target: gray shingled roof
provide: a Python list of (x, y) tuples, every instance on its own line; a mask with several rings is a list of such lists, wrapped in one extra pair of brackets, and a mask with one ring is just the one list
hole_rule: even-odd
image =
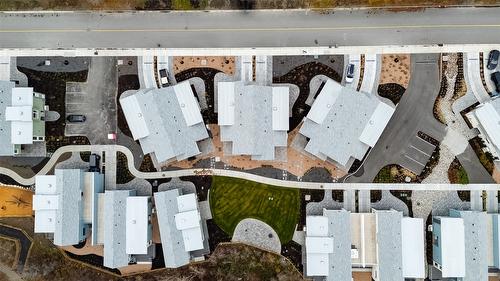
[(275, 147), (287, 147), (287, 131), (275, 131), (272, 127), (272, 87), (255, 85), (245, 85), (243, 81), (235, 82), (234, 109), (234, 125), (228, 126), (220, 126), (220, 131), (221, 141), (232, 143), (232, 155), (251, 155), (253, 160), (275, 160)]
[(150, 131), (150, 135), (139, 140), (144, 153), (153, 153), (159, 163), (164, 162), (169, 160), (168, 155), (175, 155), (178, 161), (183, 160), (196, 155), (200, 153), (197, 142), (209, 137), (204, 123), (202, 122), (191, 126), (187, 126), (173, 87), (167, 88), (137, 91), (136, 95), (144, 118)]
[(104, 225), (104, 266), (111, 268), (116, 268), (126, 266), (129, 262), (129, 258), (126, 252), (126, 201), (127, 197), (135, 195), (135, 190), (106, 190), (104, 198), (104, 213), (106, 217)]
[(11, 137), (10, 122), (6, 121), (5, 116), (5, 112), (7, 107), (11, 105), (12, 99), (12, 88), (15, 87), (15, 83), (7, 81), (0, 81), (0, 156), (12, 156), (14, 151), (13, 146), (11, 143)]
[(328, 217), (329, 224), (328, 228), (329, 236), (333, 238), (334, 248), (333, 253), (329, 254), (329, 261), (330, 263), (329, 274), (326, 280), (329, 281), (352, 281), (351, 254), (351, 245), (350, 222), (350, 213), (345, 210), (328, 210), (324, 209), (323, 214), (324, 216)]
[(488, 237), (487, 230), (488, 226), (487, 219), (487, 215), (485, 212), (465, 211), (458, 211), (452, 210), (449, 215), (456, 217), (462, 217), (464, 224), (465, 252), (465, 276), (462, 281), (488, 281)]
[(351, 158), (362, 159), (369, 148), (367, 144), (361, 142), (359, 138), (380, 101), (376, 96), (361, 92), (358, 92), (350, 88), (342, 87), (341, 91), (322, 123), (318, 124), (311, 120), (306, 118), (299, 132), (306, 137), (310, 139), (305, 149), (308, 152), (323, 160), (331, 159), (342, 166), (346, 167), (350, 162)]
[(82, 170), (76, 169), (55, 169), (56, 181), (56, 193), (59, 194), (59, 208), (56, 213), (56, 223), (54, 235), (54, 244), (62, 246), (78, 244), (84, 237), (82, 232), (83, 226), (82, 213), (83, 215), (82, 194), (84, 179), (84, 175)]
[(157, 213), (158, 223), (160, 229), (160, 233), (165, 264), (166, 268), (176, 268), (188, 264), (190, 260), (190, 254), (185, 251), (182, 232), (176, 228), (175, 220), (175, 216), (178, 212), (177, 202), (176, 198), (181, 195), (180, 188), (166, 191), (154, 193), (155, 204)]
[(395, 211), (376, 211), (377, 215), (377, 240), (378, 250), (377, 248), (378, 256), (379, 276), (380, 280), (389, 281), (403, 281), (402, 262), (402, 248), (401, 227), (402, 213)]

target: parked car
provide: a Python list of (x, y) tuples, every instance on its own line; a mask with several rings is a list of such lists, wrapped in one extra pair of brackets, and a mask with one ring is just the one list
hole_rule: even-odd
[(498, 50), (491, 50), (489, 54), (487, 67), (489, 70), (493, 70), (497, 67), (500, 53)]
[(89, 160), (89, 171), (92, 172), (100, 172), (100, 156), (96, 154), (91, 154)]
[(346, 83), (352, 83), (353, 81), (355, 68), (354, 64), (349, 64), (346, 69), (346, 77), (345, 79)]
[(500, 92), (500, 71), (497, 71), (491, 74), (491, 79), (494, 83), (496, 87), (497, 92)]
[(168, 78), (168, 73), (166, 69), (161, 69), (159, 70), (160, 78), (160, 82), (162, 87), (168, 87), (170, 84)]
[(86, 121), (86, 116), (84, 115), (70, 115), (67, 117), (67, 121), (71, 123), (82, 123)]

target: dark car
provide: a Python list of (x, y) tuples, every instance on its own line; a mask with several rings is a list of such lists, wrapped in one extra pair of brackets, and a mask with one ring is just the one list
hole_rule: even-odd
[(81, 123), (86, 121), (86, 116), (84, 115), (69, 115), (67, 118), (68, 122), (73, 123)]
[(168, 87), (170, 84), (168, 78), (168, 73), (166, 69), (161, 69), (159, 70), (160, 78), (160, 82), (162, 87)]
[(497, 92), (500, 92), (500, 71), (497, 71), (491, 74), (491, 79), (494, 83), (496, 87)]
[(487, 67), (489, 70), (493, 70), (497, 67), (500, 53), (498, 50), (491, 50), (489, 54)]
[(100, 160), (100, 156), (96, 154), (91, 154), (89, 160), (89, 171), (92, 172), (100, 172), (100, 164), (99, 166)]

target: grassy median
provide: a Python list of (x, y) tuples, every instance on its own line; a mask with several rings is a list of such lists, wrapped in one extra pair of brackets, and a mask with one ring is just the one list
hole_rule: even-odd
[(217, 225), (230, 235), (232, 235), (238, 223), (245, 218), (253, 218), (261, 220), (271, 226), (277, 233), (282, 244), (291, 240), (299, 217), (300, 207), (300, 190), (292, 188), (283, 188), (240, 179), (224, 177), (214, 177), (210, 191), (210, 205), (213, 217)]

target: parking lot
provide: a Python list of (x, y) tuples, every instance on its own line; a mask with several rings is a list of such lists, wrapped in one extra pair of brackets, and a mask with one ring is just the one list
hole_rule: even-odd
[(66, 122), (65, 133), (66, 136), (86, 136), (92, 144), (110, 144), (114, 140), (108, 140), (108, 133), (116, 133), (116, 102), (117, 84), (116, 59), (112, 57), (97, 57), (92, 59), (89, 71), (87, 82), (83, 83), (75, 82), (68, 82), (66, 85), (66, 118), (70, 115), (84, 115), (86, 118), (85, 122), (77, 123)]
[(424, 140), (417, 135), (415, 135), (410, 141), (408, 146), (403, 155), (401, 162), (401, 166), (405, 167), (417, 175), (419, 175), (422, 171), (429, 160), (432, 154), (435, 149), (434, 145)]

